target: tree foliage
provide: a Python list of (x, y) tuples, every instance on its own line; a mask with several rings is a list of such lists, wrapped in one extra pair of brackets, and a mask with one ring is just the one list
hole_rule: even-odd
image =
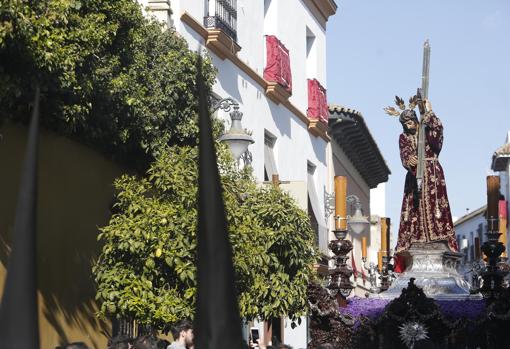
[[(134, 319), (143, 324), (161, 328), (180, 319), (193, 317), (196, 292), (196, 271), (195, 262), (197, 218), (197, 168), (198, 156), (196, 148), (186, 147), (173, 147), (168, 149), (151, 165), (146, 177), (123, 176), (116, 181), (115, 185), (119, 192), (116, 207), (118, 211), (111, 219), (108, 226), (102, 228), (99, 238), (104, 244), (102, 252), (93, 269), (97, 286), (97, 297), (101, 302), (101, 314)], [(291, 197), (277, 188), (257, 186), (249, 171), (237, 169), (227, 151), (219, 146), (219, 166), (223, 188), (230, 240), (233, 247), (237, 294), (239, 298), (240, 309), (242, 317), (267, 319), (285, 315), (293, 319), (304, 314), (307, 308), (306, 288), (313, 273), (312, 266), (318, 256), (314, 248), (313, 235), (307, 214), (299, 208)]]
[[(134, 0), (41, 0), (35, 1), (5, 0), (0, 3), (0, 121), (8, 119), (19, 121), (28, 118), (35, 83), (39, 84), (42, 90), (41, 113), (43, 125), (62, 134), (77, 138), (122, 162), (134, 162), (137, 167), (145, 167), (165, 144), (177, 144), (192, 145), (196, 143), (198, 129), (196, 121), (197, 110), (195, 85), (197, 54), (189, 50), (186, 41), (170, 29), (166, 30), (158, 23), (144, 16), (139, 4)], [(207, 58), (202, 68), (208, 87), (212, 85), (216, 73)]]

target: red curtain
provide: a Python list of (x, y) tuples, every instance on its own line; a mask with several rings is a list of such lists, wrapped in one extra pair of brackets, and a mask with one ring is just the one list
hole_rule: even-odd
[(505, 200), (499, 200), (499, 219), (507, 219), (507, 201)]
[(268, 81), (276, 82), (283, 86), (287, 91), (292, 92), (292, 79), (290, 63), (290, 57), (288, 49), (273, 35), (268, 35), (266, 38), (266, 45), (267, 55), (266, 66), (264, 70), (264, 79)]
[(321, 121), (326, 124), (328, 123), (329, 113), (327, 101), (327, 97), (326, 90), (316, 79), (308, 79), (308, 105), (307, 116), (311, 119), (317, 119)]

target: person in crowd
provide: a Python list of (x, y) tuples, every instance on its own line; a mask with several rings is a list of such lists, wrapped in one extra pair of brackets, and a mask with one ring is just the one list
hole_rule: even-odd
[(134, 340), (132, 348), (135, 349), (158, 349), (158, 339), (152, 335), (145, 335), (139, 337)]
[(166, 349), (170, 344), (170, 342), (164, 339), (159, 339), (158, 343), (157, 344), (158, 349)]
[(193, 348), (194, 344), (193, 340), (194, 338), (192, 325), (190, 321), (186, 320), (182, 320), (175, 325), (172, 329), (172, 334), (174, 341), (166, 349), (189, 349)]
[(108, 342), (108, 349), (130, 349), (130, 341), (128, 337), (124, 335), (118, 335), (118, 336), (111, 338)]

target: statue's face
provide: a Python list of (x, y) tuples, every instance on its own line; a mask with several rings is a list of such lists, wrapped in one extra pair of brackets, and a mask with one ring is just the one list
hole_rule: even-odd
[(415, 134), (417, 129), (417, 124), (415, 120), (414, 120), (411, 119), (404, 122), (404, 128), (407, 133)]

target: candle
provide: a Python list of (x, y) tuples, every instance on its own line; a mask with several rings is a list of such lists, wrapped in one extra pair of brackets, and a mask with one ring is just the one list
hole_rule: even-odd
[(499, 192), (500, 184), (500, 180), (499, 176), (487, 176), (487, 213), (488, 227), (489, 231), (498, 232), (498, 222), (499, 214), (498, 210), (500, 193)]
[(475, 247), (475, 260), (479, 261), (481, 254), (480, 245), (480, 241), (479, 237), (475, 237), (474, 241)]
[(391, 247), (390, 238), (390, 232), (391, 222), (390, 218), (385, 218), (386, 234), (386, 256), (390, 256), (390, 245)]
[(382, 251), (378, 251), (378, 270), (381, 271), (382, 271), (382, 259), (383, 253)]
[[(504, 200), (499, 200), (499, 231), (501, 234), (499, 240), (505, 247), (506, 249), (507, 243), (507, 202)], [(504, 251), (501, 256), (503, 257), (507, 257), (507, 252), (505, 249), (505, 253)]]
[(335, 181), (335, 230), (347, 230), (346, 212), (347, 210), (347, 177), (343, 176), (335, 176), (334, 183)]
[(367, 257), (367, 241), (366, 237), (362, 237), (362, 257), (365, 258)]
[(380, 221), (381, 227), (381, 244), (380, 251), (382, 251), (387, 252), (388, 248), (388, 243), (387, 236), (388, 238), (387, 231), (387, 222), (385, 217), (382, 217)]

